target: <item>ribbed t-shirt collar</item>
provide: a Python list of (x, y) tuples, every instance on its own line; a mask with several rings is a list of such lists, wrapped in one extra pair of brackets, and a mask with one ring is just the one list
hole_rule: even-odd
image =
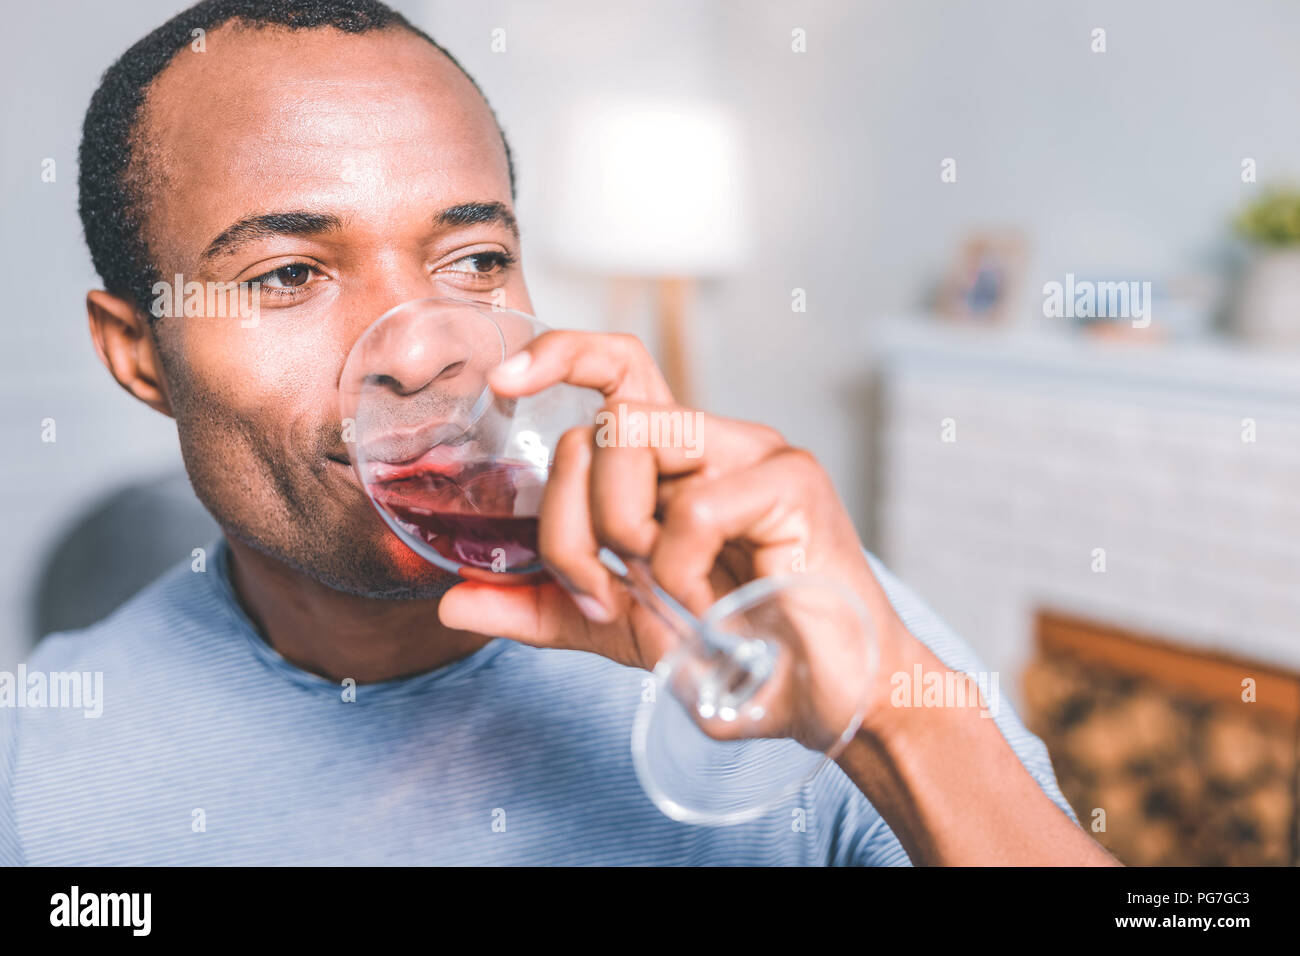
[[(342, 693), (342, 684), (302, 669), (281, 656), (261, 635), (239, 602), (231, 581), (229, 568), (230, 550), (223, 535), (208, 545), (209, 573), (199, 576), (210, 581), (218, 602), (226, 612), (234, 628), (246, 642), (254, 655), (276, 675), (308, 690), (337, 697)], [(390, 680), (357, 685), (357, 703), (420, 694), (432, 688), (467, 678), (489, 665), (514, 643), (499, 636), (464, 658), (423, 673)]]

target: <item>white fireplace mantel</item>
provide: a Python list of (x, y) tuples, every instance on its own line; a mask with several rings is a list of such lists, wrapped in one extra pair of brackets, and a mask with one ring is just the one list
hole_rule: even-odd
[(878, 457), (877, 545), (888, 563), (979, 649), (987, 665), (1016, 675), (1028, 655), (1034, 609), (1052, 607), (1174, 641), (1300, 670), (1300, 355), (1272, 355), (1212, 343), (1152, 345), (1096, 342), (903, 320), (874, 325), (867, 334), (881, 374), (882, 404)]

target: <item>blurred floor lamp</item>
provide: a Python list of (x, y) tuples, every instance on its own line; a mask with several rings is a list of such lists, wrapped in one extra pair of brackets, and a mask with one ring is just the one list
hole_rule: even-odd
[(606, 100), (583, 103), (573, 113), (561, 160), (555, 231), (556, 252), (570, 267), (616, 279), (648, 279), (657, 291), (657, 331), (662, 369), (678, 402), (691, 406), (695, 399), (687, 342), (687, 320), (694, 282), (733, 271), (743, 259), (748, 243), (743, 214), (739, 125), (723, 108), (693, 101), (672, 103)]

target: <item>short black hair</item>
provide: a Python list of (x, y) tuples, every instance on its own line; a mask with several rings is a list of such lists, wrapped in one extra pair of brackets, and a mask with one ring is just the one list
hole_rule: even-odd
[[(233, 20), (257, 28), (276, 26), (297, 29), (334, 28), (352, 34), (392, 28), (405, 30), (424, 39), (448, 58), (482, 95), (477, 83), (449, 52), (397, 12), (377, 0), (203, 0), (169, 20), (132, 46), (105, 72), (86, 112), (79, 154), (79, 212), (93, 264), (109, 292), (131, 299), (148, 314), (154, 283), (162, 278), (145, 241), (145, 184), (137, 175), (132, 151), (140, 145), (139, 121), (148, 88), (177, 54), (193, 42), (196, 30), (207, 32)], [(506, 156), (512, 198), (515, 192), (515, 171), (510, 146), (497, 122)]]

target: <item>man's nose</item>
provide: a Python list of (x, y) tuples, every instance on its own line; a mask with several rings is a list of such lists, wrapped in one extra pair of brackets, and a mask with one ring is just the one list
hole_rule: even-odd
[[(385, 387), (404, 397), (418, 393), (438, 381), (447, 381), (469, 366), (474, 352), (471, 344), (462, 337), (447, 335), (430, 338), (420, 334), (419, 322), (407, 322), (405, 328), (381, 329), (376, 334), (387, 341), (387, 346), (375, 352), (377, 360), (367, 374), (367, 384)], [(402, 322), (400, 314), (393, 322)]]
[(473, 305), (426, 294), (431, 291), (426, 284), (420, 294), (404, 300), (361, 328), (348, 358), (340, 384), (342, 390), (357, 392), (378, 387), (397, 397), (407, 397), (427, 390), (447, 400), (458, 401), (461, 395), (476, 394), (486, 387), (486, 373), (500, 361), (502, 350), (500, 335), (491, 319)]

